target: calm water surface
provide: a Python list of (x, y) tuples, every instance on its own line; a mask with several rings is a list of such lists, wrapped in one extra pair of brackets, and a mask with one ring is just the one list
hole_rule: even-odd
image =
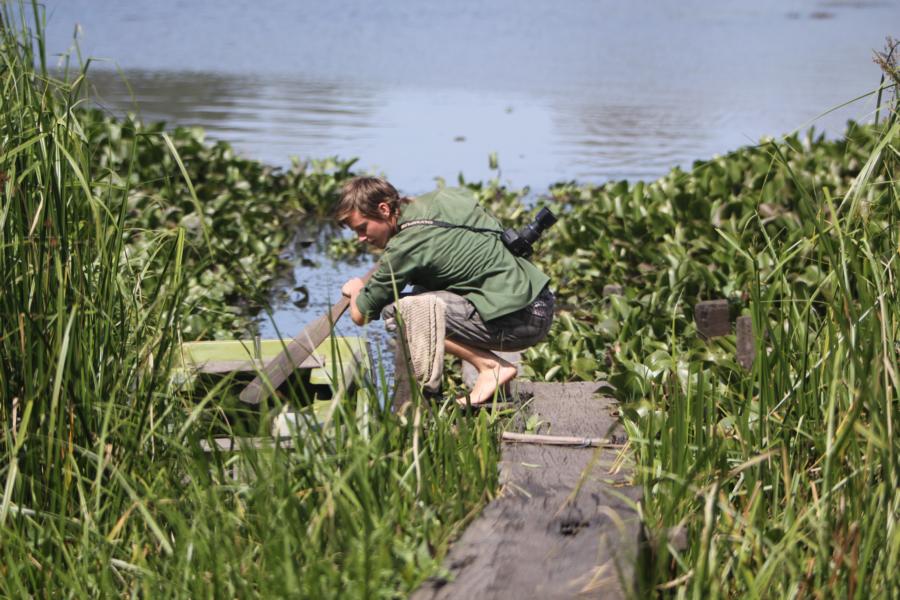
[[(150, 2), (99, 0), (46, 0), (51, 53), (65, 52), (78, 25), (83, 55), (101, 58), (95, 80), (104, 104), (118, 112), (133, 105), (128, 92), (112, 73), (116, 66), (124, 71), (145, 118), (204, 126), (214, 137), (229, 140), (245, 155), (275, 164), (287, 164), (290, 157), (360, 156), (362, 167), (383, 171), (411, 194), (428, 191), (438, 176), (453, 180), (460, 171), (472, 179), (490, 176), (487, 155), (498, 151), (504, 181), (541, 190), (557, 180), (604, 181), (611, 178), (653, 178), (673, 167), (802, 127), (822, 113), (877, 86), (879, 73), (871, 60), (872, 50), (882, 48), (886, 34), (900, 35), (900, 2), (694, 0), (627, 2), (608, 0), (387, 1), (343, 0), (312, 2), (289, 0), (157, 0)], [(866, 118), (873, 101), (859, 103), (819, 121), (819, 127), (837, 135), (848, 118)]]
[[(848, 118), (867, 120), (875, 104), (871, 97), (815, 120), (821, 114), (878, 86), (879, 71), (870, 58), (888, 35), (900, 36), (900, 2), (817, 0), (695, 0), (667, 1), (575, 0), (417, 1), (159, 0), (152, 2), (100, 0), (45, 0), (50, 53), (66, 53), (77, 26), (82, 54), (103, 59), (92, 68), (101, 104), (115, 113), (137, 109), (145, 119), (205, 127), (211, 137), (230, 141), (244, 155), (274, 164), (288, 165), (290, 157), (359, 156), (361, 167), (388, 175), (407, 194), (429, 191), (438, 177), (453, 181), (461, 171), (470, 179), (491, 178), (487, 155), (498, 152), (502, 181), (542, 192), (552, 182), (575, 179), (584, 182), (658, 177), (673, 167), (811, 125), (837, 136)], [(302, 266), (298, 251), (297, 281), (310, 282), (310, 305), (315, 312), (333, 300), (348, 273), (363, 272), (365, 266)], [(288, 300), (275, 304), (278, 325), (290, 332), (310, 318)], [(123, 85), (116, 69), (122, 70), (132, 89)]]

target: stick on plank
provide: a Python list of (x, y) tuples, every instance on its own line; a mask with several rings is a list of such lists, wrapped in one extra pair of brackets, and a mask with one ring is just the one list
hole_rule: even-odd
[(618, 448), (623, 446), (617, 439), (568, 436), (545, 435), (535, 434), (519, 433), (504, 431), (501, 436), (501, 439), (506, 442), (540, 444), (562, 446), (591, 447), (597, 447), (601, 446), (611, 448)]
[[(277, 389), (294, 370), (299, 365), (311, 355), (315, 350), (330, 334), (333, 326), (349, 307), (349, 299), (342, 296), (332, 307), (330, 313), (321, 316), (304, 328), (287, 346), (284, 351), (267, 363), (262, 373), (255, 378), (240, 394), (240, 400), (245, 403), (253, 405), (258, 404), (267, 397), (272, 389)], [(361, 278), (365, 283), (377, 268), (377, 264)], [(265, 379), (269, 382), (267, 386)]]

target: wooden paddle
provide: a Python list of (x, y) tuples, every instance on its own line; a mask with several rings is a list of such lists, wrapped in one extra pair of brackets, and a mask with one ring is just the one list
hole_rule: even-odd
[[(257, 405), (269, 395), (270, 391), (276, 389), (303, 361), (307, 359), (330, 334), (333, 326), (341, 317), (349, 306), (349, 298), (342, 296), (332, 307), (330, 313), (321, 316), (304, 328), (286, 347), (282, 353), (275, 357), (266, 364), (261, 374), (254, 378), (240, 394), (240, 400), (246, 404)], [(362, 277), (363, 282), (367, 282), (376, 269), (377, 265)]]

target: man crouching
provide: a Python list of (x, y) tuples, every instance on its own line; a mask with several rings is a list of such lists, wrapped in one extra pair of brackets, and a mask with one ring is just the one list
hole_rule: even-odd
[[(532, 346), (545, 338), (553, 320), (554, 298), (548, 286), (549, 278), (526, 259), (512, 254), (499, 239), (502, 229), (498, 221), (482, 209), (471, 192), (460, 188), (445, 188), (414, 198), (401, 197), (390, 183), (377, 177), (356, 177), (345, 184), (335, 214), (338, 221), (355, 232), (359, 240), (382, 250), (378, 266), (367, 283), (358, 278), (346, 281), (341, 292), (349, 298), (352, 319), (358, 326), (378, 318), (384, 310), (384, 317), (394, 316), (396, 294), (410, 284), (414, 294), (432, 294), (442, 300), (445, 330), (444, 350), (471, 364), (479, 375), (468, 397), (469, 404), (478, 405), (490, 401), (499, 387), (511, 381), (518, 374), (515, 366), (496, 355), (493, 351), (518, 351)], [(461, 397), (456, 402), (466, 406), (467, 398)]]

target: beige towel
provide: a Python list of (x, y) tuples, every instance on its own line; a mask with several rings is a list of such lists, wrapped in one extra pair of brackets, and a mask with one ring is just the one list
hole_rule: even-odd
[(401, 298), (397, 303), (400, 319), (415, 377), (419, 384), (428, 391), (436, 392), (440, 390), (443, 371), (445, 330), (445, 302), (434, 294), (425, 293)]

